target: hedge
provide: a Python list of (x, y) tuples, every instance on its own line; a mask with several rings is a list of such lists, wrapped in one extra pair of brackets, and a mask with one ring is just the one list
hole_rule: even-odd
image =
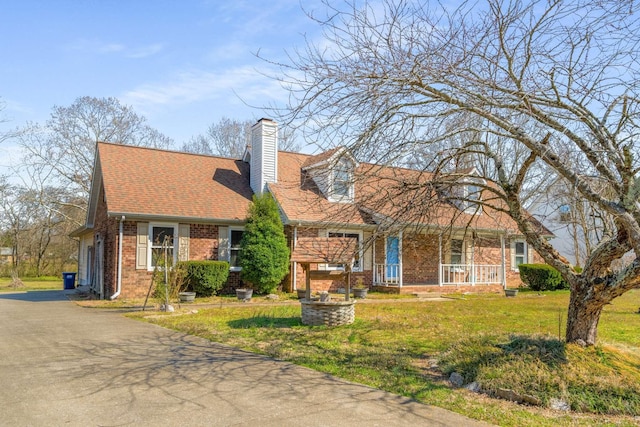
[(569, 288), (568, 283), (564, 280), (556, 269), (546, 264), (520, 264), (518, 267), (521, 279), (523, 283), (533, 290), (538, 291), (565, 289)]
[(184, 283), (187, 290), (195, 292), (199, 296), (210, 296), (216, 294), (223, 287), (227, 280), (229, 272), (229, 263), (225, 261), (216, 261), (204, 260), (202, 261), (183, 261), (178, 263), (178, 268), (184, 271)]

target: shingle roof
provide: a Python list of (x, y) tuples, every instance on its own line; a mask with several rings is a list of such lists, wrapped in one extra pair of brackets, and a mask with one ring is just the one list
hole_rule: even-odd
[[(302, 154), (280, 152), (278, 182), (268, 184), (269, 190), (273, 193), (288, 221), (292, 223), (301, 222), (315, 222), (329, 225), (338, 224), (348, 224), (352, 226), (364, 226), (386, 221), (397, 224), (411, 224), (441, 227), (470, 227), (478, 229), (506, 231), (512, 233), (518, 233), (517, 224), (505, 213), (485, 206), (481, 215), (467, 214), (441, 198), (434, 187), (434, 175), (428, 172), (396, 167), (386, 167), (363, 162), (358, 166), (354, 175), (356, 203), (331, 202), (322, 194), (308, 174), (302, 170), (303, 166), (317, 163), (318, 158), (326, 160), (327, 156), (310, 156)], [(490, 202), (502, 209), (506, 209), (506, 205), (499, 199)], [(552, 234), (539, 224), (535, 224), (540, 229), (542, 234)], [(485, 190), (482, 198), (489, 198), (491, 193)]]
[(240, 160), (218, 157), (105, 143), (98, 143), (98, 160), (101, 168), (107, 204), (109, 213), (208, 219), (244, 220), (253, 193), (249, 185), (249, 166)]
[[(204, 221), (213, 220), (241, 221), (245, 218), (253, 194), (249, 182), (249, 165), (242, 160), (106, 143), (98, 143), (98, 155), (109, 213), (157, 217), (194, 218)], [(432, 184), (434, 176), (429, 173), (408, 169), (361, 163), (355, 173), (355, 203), (331, 202), (321, 193), (307, 172), (303, 171), (303, 165), (315, 164), (336, 152), (332, 149), (329, 154), (325, 153), (315, 156), (286, 152), (278, 152), (278, 182), (267, 185), (278, 202), (287, 222), (314, 223), (329, 225), (370, 226), (393, 219), (398, 222), (443, 227), (450, 226), (453, 217), (453, 226), (505, 231), (517, 234), (517, 226), (506, 213), (484, 207), (482, 215), (465, 214), (454, 206), (440, 199)], [(543, 234), (552, 234), (540, 224), (536, 224)]]

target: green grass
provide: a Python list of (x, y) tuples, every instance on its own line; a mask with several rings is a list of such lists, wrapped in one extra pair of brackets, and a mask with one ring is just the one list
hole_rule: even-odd
[(26, 277), (21, 279), (25, 287), (19, 287), (15, 288), (11, 285), (13, 280), (9, 277), (0, 277), (0, 292), (26, 291), (43, 290), (59, 290), (63, 289), (63, 281), (61, 277), (49, 276), (45, 276), (41, 277)]
[[(522, 292), (515, 298), (492, 295), (458, 296), (456, 300), (437, 302), (406, 301), (397, 303), (376, 302), (356, 305), (355, 324), (336, 328), (302, 326), (300, 319), (300, 306), (296, 304), (262, 306), (221, 304), (191, 314), (155, 316), (148, 321), (230, 345), (289, 361), (350, 380), (411, 397), (419, 401), (453, 410), (471, 417), (506, 426), (607, 425), (635, 425), (634, 415), (640, 414), (640, 317), (637, 312), (640, 291), (632, 291), (607, 306), (600, 321), (599, 347), (585, 349), (563, 343), (568, 292), (539, 293)], [(565, 398), (576, 412), (568, 414), (552, 412), (544, 408), (520, 405), (450, 387), (445, 379), (452, 370), (460, 373), (469, 381), (478, 381), (489, 394), (499, 388), (507, 388), (536, 397), (546, 404), (554, 397)], [(143, 317), (145, 313), (136, 313), (132, 316)]]

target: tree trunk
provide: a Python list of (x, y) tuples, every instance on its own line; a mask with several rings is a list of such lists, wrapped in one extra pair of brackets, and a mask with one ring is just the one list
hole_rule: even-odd
[(590, 287), (586, 286), (582, 289), (571, 291), (566, 330), (566, 343), (578, 343), (588, 345), (595, 345), (597, 337), (597, 328), (602, 310), (606, 303), (594, 298), (594, 294), (590, 292)]

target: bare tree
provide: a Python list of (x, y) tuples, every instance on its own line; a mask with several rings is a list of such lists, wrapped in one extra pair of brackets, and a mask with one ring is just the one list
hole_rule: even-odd
[[(181, 150), (194, 153), (216, 155), (233, 158), (238, 158), (242, 157), (246, 146), (251, 144), (251, 128), (255, 122), (250, 120), (240, 121), (223, 117), (216, 123), (212, 123), (205, 134), (196, 135), (188, 142), (183, 145)], [(287, 151), (299, 151), (299, 146), (295, 141), (293, 134), (285, 129), (280, 129), (278, 145), (280, 150)]]
[(43, 125), (31, 124), (21, 131), (19, 142), (26, 154), (23, 160), (25, 165), (37, 168), (49, 168), (51, 172), (49, 185), (59, 185), (73, 191), (87, 199), (90, 189), (96, 142), (101, 141), (132, 145), (165, 148), (172, 145), (172, 140), (147, 125), (144, 117), (137, 114), (130, 107), (123, 105), (115, 98), (80, 97), (69, 107), (55, 106), (47, 123)]
[[(640, 21), (635, 1), (585, 0), (574, 2), (558, 0), (462, 2), (456, 9), (439, 3), (384, 0), (379, 4), (345, 3), (341, 9), (326, 4), (327, 15), (311, 17), (326, 30), (322, 46), (309, 45), (282, 66), (281, 82), (292, 91), (290, 112), (279, 120), (303, 125), (307, 141), (347, 144), (354, 153), (376, 160), (394, 159), (425, 147), (437, 147), (438, 158), (428, 159), (422, 169), (445, 170), (444, 163), (474, 156), (482, 160), (489, 190), (502, 203), (530, 245), (551, 265), (557, 268), (571, 287), (566, 336), (568, 342), (595, 344), (599, 317), (606, 303), (640, 285), (640, 260), (636, 258), (617, 274), (610, 270), (611, 263), (630, 251), (640, 252), (640, 160), (638, 156), (639, 64)], [(546, 170), (570, 183), (582, 198), (615, 218), (613, 234), (592, 251), (579, 275), (536, 230), (523, 207), (522, 198), (538, 172)], [(596, 176), (609, 190), (603, 194), (586, 175)]]

